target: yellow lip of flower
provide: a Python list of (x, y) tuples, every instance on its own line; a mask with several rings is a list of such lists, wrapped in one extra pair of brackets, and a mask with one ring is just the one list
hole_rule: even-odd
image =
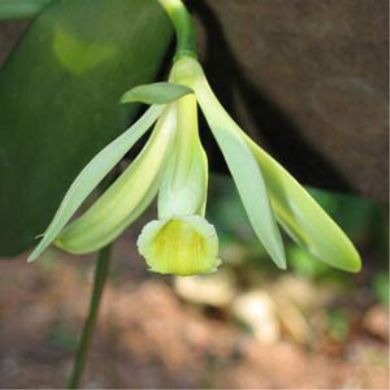
[(218, 257), (218, 240), (216, 232), (213, 226), (200, 216), (195, 215), (180, 217), (173, 217), (168, 220), (158, 220), (148, 223), (143, 229), (138, 239), (137, 244), (140, 254), (144, 256), (151, 271), (163, 274), (174, 274), (183, 276), (187, 276), (215, 272), (221, 261)]

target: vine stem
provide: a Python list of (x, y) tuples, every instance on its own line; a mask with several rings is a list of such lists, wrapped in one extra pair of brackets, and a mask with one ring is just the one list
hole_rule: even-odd
[(95, 271), (93, 288), (90, 302), (88, 315), (85, 322), (81, 338), (78, 347), (72, 373), (69, 380), (68, 385), (68, 389), (79, 389), (81, 378), (85, 368), (87, 357), (96, 326), (97, 318), (102, 295), (108, 274), (111, 256), (111, 245), (101, 249), (98, 255)]
[(157, 0), (165, 10), (172, 22), (176, 33), (177, 41), (177, 46), (174, 61), (186, 56), (197, 58), (197, 43), (196, 32), (192, 17), (188, 11), (182, 0)]

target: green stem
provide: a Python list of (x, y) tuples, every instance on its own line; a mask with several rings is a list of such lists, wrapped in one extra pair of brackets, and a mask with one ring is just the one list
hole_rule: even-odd
[(80, 382), (86, 363), (88, 353), (96, 326), (97, 317), (103, 291), (108, 274), (111, 254), (111, 246), (107, 246), (100, 251), (99, 253), (95, 270), (93, 290), (90, 303), (88, 316), (85, 322), (81, 339), (79, 343), (74, 364), (73, 371), (68, 383), (68, 389), (79, 389)]
[(189, 56), (197, 58), (197, 45), (196, 32), (192, 17), (183, 3), (182, 0), (158, 0), (164, 9), (165, 9), (173, 24), (175, 29), (177, 40), (177, 45), (175, 57), (175, 61), (184, 56)]

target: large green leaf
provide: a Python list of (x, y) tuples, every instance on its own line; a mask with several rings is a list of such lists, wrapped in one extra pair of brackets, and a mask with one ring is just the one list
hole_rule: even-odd
[(125, 91), (137, 85), (150, 82), (156, 74), (170, 39), (171, 29), (168, 18), (155, 0), (74, 0), (57, 2), (37, 18), (0, 73), (0, 255), (14, 255), (32, 245), (36, 235), (44, 231), (68, 188), (79, 172), (95, 154), (124, 130), (136, 113), (136, 105), (119, 105), (119, 99)]

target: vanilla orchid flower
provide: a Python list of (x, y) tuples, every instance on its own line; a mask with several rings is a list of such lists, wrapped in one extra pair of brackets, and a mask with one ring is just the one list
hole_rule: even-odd
[[(173, 21), (178, 34), (178, 49), (168, 82), (139, 86), (126, 93), (121, 100), (125, 103), (140, 102), (152, 105), (134, 125), (95, 156), (74, 181), (39, 244), (29, 258), (33, 261), (52, 243), (71, 253), (89, 253), (104, 247), (115, 239), (144, 211), (154, 198), (158, 198), (158, 217), (144, 227), (137, 241), (138, 248), (152, 271), (171, 274), (190, 275), (215, 271), (221, 262), (218, 256), (218, 240), (216, 230), (205, 218), (208, 178), (207, 158), (199, 139), (197, 106), (198, 104), (226, 161), (253, 229), (264, 247), (279, 268), (286, 268), (285, 252), (278, 224), (296, 241), (321, 260), (335, 267), (356, 273), (361, 267), (360, 257), (350, 240), (308, 193), (287, 171), (264, 150), (248, 137), (224, 109), (214, 94), (194, 51), (193, 31), (190, 17), (180, 0), (159, 0)], [(68, 224), (72, 216), (91, 192), (156, 120), (157, 122), (148, 141), (139, 155), (122, 174), (81, 217)]]
[(143, 229), (137, 243), (140, 254), (144, 256), (151, 270), (160, 273), (173, 273), (181, 275), (189, 275), (213, 272), (221, 262), (218, 257), (218, 238), (214, 228), (204, 217), (206, 207), (208, 179), (208, 167), (206, 155), (199, 138), (198, 128), (197, 107), (195, 96), (192, 94), (181, 98), (177, 102), (177, 130), (176, 141), (162, 179), (158, 196), (158, 219), (147, 224)]

